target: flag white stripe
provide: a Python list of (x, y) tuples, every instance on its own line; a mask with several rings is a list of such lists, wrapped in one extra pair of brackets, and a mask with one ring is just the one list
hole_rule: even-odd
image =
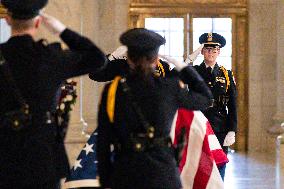
[(217, 169), (216, 163), (213, 163), (212, 173), (211, 174), (208, 182), (207, 185), (206, 189), (224, 189), (224, 184), (219, 172), (218, 167)]
[(219, 142), (216, 136), (217, 135), (208, 135), (209, 146), (211, 151), (219, 149), (221, 149), (220, 143)]
[(194, 116), (191, 125), (187, 150), (187, 154), (186, 161), (181, 174), (181, 178), (183, 187), (183, 189), (192, 189), (195, 176), (199, 166), (200, 158), (202, 153), (202, 149), (204, 138), (206, 134), (206, 124), (207, 120), (200, 111), (194, 111)]
[(89, 186), (95, 187), (99, 187), (100, 185), (99, 180), (97, 179), (83, 179), (85, 180), (69, 181), (64, 183), (63, 188), (64, 189), (72, 188), (85, 187), (91, 187)]

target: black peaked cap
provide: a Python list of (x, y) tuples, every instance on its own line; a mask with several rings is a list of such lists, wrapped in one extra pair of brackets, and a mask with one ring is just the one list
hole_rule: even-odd
[(29, 19), (34, 17), (38, 15), (40, 10), (41, 9), (46, 6), (46, 5), (48, 2), (48, 0), (1, 0), (1, 4), (11, 13), (12, 18), (17, 19)]
[(225, 46), (226, 44), (226, 39), (221, 35), (217, 33), (206, 33), (202, 34), (199, 38), (199, 42), (200, 44), (204, 44), (204, 46), (219, 46), (221, 48)]
[(122, 44), (127, 46), (129, 50), (135, 50), (141, 52), (147, 52), (158, 49), (161, 45), (165, 44), (166, 41), (162, 36), (155, 32), (144, 28), (135, 28), (127, 31), (120, 36), (120, 41)]

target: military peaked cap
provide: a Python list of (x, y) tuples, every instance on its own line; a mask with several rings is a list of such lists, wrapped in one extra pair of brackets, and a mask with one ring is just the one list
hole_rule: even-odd
[(46, 6), (46, 5), (48, 2), (48, 0), (1, 0), (1, 4), (11, 13), (12, 18), (17, 19), (29, 19), (34, 17), (38, 15), (40, 10), (41, 9)]
[(128, 51), (131, 50), (133, 50), (141, 52), (146, 52), (153, 51), (157, 49), (162, 45), (165, 44), (166, 40), (160, 35), (159, 34), (147, 29), (143, 28), (134, 28), (136, 29), (131, 29), (127, 31), (120, 36), (120, 42), (128, 47)]
[(221, 48), (225, 46), (226, 44), (226, 40), (222, 35), (215, 33), (206, 33), (202, 34), (199, 38), (199, 42), (200, 44), (204, 44), (205, 48), (207, 46), (215, 46), (213, 47), (219, 46)]

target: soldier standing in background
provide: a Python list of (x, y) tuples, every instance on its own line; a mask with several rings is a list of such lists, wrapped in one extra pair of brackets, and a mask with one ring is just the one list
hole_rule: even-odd
[[(235, 133), (237, 129), (237, 109), (236, 100), (237, 94), (236, 87), (232, 72), (229, 70), (227, 70), (223, 67), (218, 65), (216, 60), (220, 53), (220, 48), (225, 47), (226, 41), (224, 37), (216, 33), (205, 33), (200, 36), (199, 40), (200, 44), (205, 44), (201, 52), (204, 57), (204, 61), (200, 65), (194, 66), (199, 74), (201, 75), (211, 90), (214, 97), (214, 102), (212, 106), (204, 111), (203, 112), (209, 121), (223, 149), (226, 154), (228, 153), (228, 147), (235, 143)], [(225, 165), (218, 167), (222, 178), (224, 180), (226, 164)]]

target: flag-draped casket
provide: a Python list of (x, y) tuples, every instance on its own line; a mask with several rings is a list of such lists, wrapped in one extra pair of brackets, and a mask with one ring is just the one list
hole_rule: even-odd
[[(222, 180), (217, 168), (217, 165), (221, 165), (228, 162), (226, 155), (223, 151), (208, 121), (200, 111), (191, 111), (184, 109), (179, 109), (175, 118), (171, 133), (171, 138), (172, 136), (174, 146), (176, 146), (182, 133), (181, 131), (185, 131), (184, 134), (185, 144), (181, 150), (181, 160), (179, 163), (179, 168), (181, 172), (181, 178), (183, 186), (183, 189), (220, 189), (224, 188)], [(95, 131), (87, 142), (77, 159), (73, 167), (69, 176), (66, 180), (64, 187), (66, 188), (85, 187), (98, 187), (99, 184), (97, 172), (96, 147), (97, 133)]]

